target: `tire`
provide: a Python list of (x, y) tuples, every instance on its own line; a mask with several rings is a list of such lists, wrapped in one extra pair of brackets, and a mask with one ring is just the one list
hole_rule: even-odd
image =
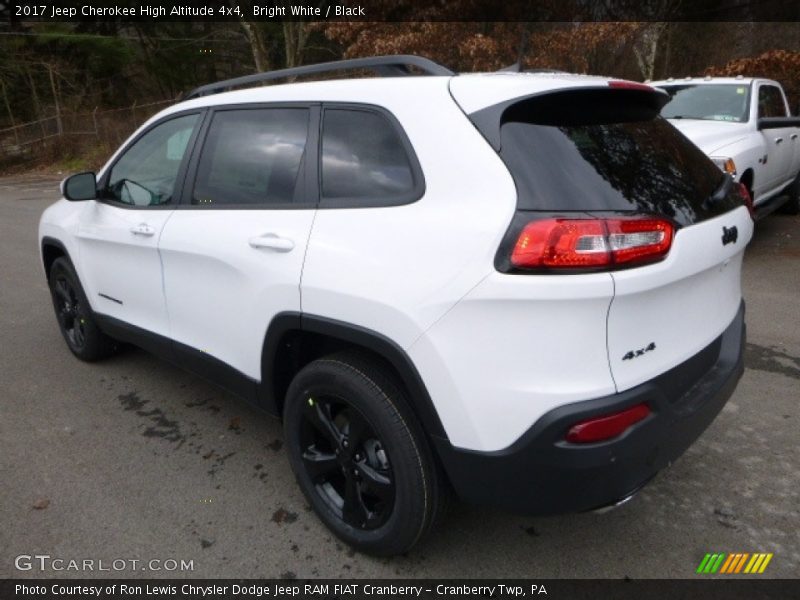
[(107, 357), (114, 353), (117, 347), (116, 342), (101, 331), (98, 326), (74, 268), (68, 259), (61, 257), (53, 262), (49, 273), (48, 282), (59, 328), (71, 352), (78, 358), (87, 362), (93, 362)]
[(392, 556), (406, 552), (428, 533), (444, 508), (446, 487), (421, 430), (398, 388), (380, 365), (366, 357), (353, 353), (341, 353), (313, 361), (297, 373), (287, 392), (284, 414), (285, 441), (292, 469), (301, 488), (316, 514), (335, 535), (358, 551), (378, 556)]
[(800, 173), (791, 184), (786, 191), (789, 198), (784, 204), (781, 209), (783, 213), (791, 215), (796, 215), (800, 214)]

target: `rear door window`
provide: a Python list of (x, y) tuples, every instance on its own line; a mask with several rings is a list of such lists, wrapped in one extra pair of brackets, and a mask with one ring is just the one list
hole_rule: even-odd
[(296, 193), (303, 190), (298, 184), (308, 136), (309, 110), (305, 108), (267, 108), (259, 109), (222, 110), (215, 113), (207, 134), (198, 163), (196, 179), (191, 204), (209, 206), (240, 205), (284, 205), (295, 201)]
[(394, 125), (386, 115), (371, 110), (328, 108), (324, 111), (322, 135), (321, 160), (322, 201), (335, 204), (351, 202), (366, 204), (391, 204), (407, 202), (415, 199), (419, 179), (415, 174), (406, 146)]
[(781, 92), (777, 87), (770, 85), (762, 85), (759, 89), (759, 117), (783, 117), (787, 116), (786, 106), (785, 106)]

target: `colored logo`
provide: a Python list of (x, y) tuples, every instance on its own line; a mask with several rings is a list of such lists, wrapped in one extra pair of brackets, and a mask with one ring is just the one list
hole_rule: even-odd
[(732, 553), (728, 554), (724, 553), (707, 553), (697, 568), (696, 573), (701, 574), (714, 574), (718, 573), (723, 574), (760, 574), (764, 572), (767, 566), (773, 557), (773, 553)]

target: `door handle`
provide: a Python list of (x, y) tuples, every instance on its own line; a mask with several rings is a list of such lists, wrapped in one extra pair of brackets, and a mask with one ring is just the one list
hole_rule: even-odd
[(783, 138), (782, 137), (778, 137), (774, 140), (776, 144), (779, 144), (783, 142)]
[(251, 237), (248, 242), (251, 247), (258, 249), (270, 249), (282, 252), (289, 252), (294, 248), (295, 244), (291, 239), (279, 236), (273, 233), (268, 233), (260, 236)]
[(155, 229), (145, 223), (141, 223), (133, 227), (130, 230), (132, 234), (147, 237), (151, 236), (155, 234)]
[(790, 139), (792, 140), (796, 140), (798, 138), (798, 134), (794, 133), (795, 134), (791, 134)]

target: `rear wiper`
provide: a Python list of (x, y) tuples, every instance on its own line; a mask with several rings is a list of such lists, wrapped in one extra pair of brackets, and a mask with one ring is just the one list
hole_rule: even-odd
[(723, 180), (716, 190), (710, 195), (704, 203), (704, 208), (708, 209), (726, 198), (729, 193), (730, 192), (734, 182), (733, 178), (727, 174), (723, 174)]

